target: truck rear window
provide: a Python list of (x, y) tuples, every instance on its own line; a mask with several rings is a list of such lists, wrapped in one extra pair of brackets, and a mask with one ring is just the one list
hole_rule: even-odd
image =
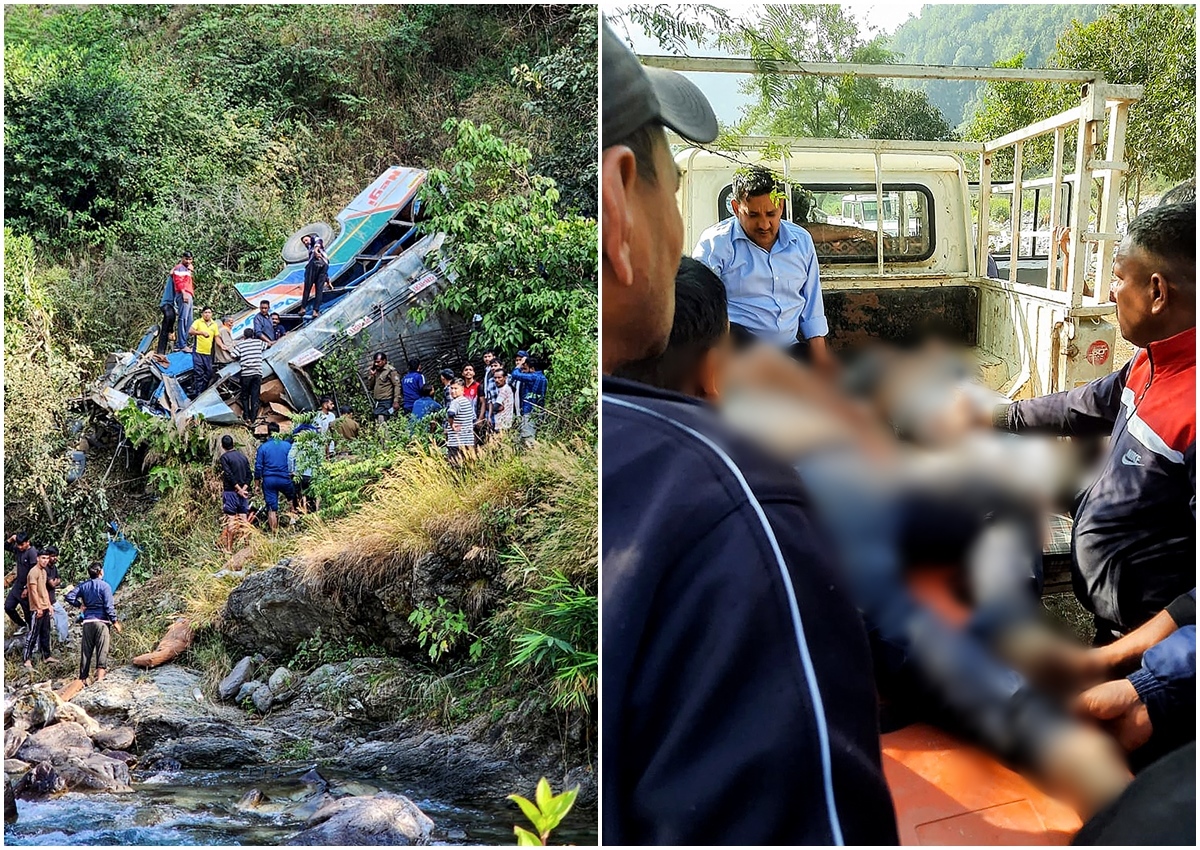
[[(792, 187), (792, 205), (783, 213), (805, 228), (813, 238), (818, 259), (823, 262), (863, 263), (876, 261), (879, 214), (879, 203), (874, 184), (807, 184)], [(935, 229), (931, 191), (927, 187), (916, 184), (882, 184), (883, 260), (892, 263), (918, 262), (930, 258), (935, 242)], [(731, 203), (732, 185), (726, 185), (718, 195), (719, 221), (733, 216)]]

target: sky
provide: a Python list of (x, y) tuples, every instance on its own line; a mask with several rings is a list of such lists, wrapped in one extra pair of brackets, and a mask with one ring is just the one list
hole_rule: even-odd
[[(739, 118), (742, 107), (750, 103), (750, 99), (739, 91), (739, 85), (748, 75), (704, 73), (687, 73), (689, 77), (707, 94), (721, 123), (735, 123)], [(873, 28), (882, 33), (891, 34), (911, 16), (917, 16), (928, 1), (892, 0), (892, 2), (842, 2), (843, 6), (850, 8), (864, 30)], [(665, 52), (654, 39), (644, 34), (638, 26), (630, 26), (628, 34), (637, 53), (658, 54)], [(748, 14), (747, 3), (730, 0), (708, 0), (712, 4), (729, 10), (736, 15)], [(695, 56), (724, 55), (721, 51), (689, 45), (688, 54)], [(602, 2), (602, 9), (620, 9), (631, 4)], [(618, 35), (625, 36), (624, 32), (618, 30)]]

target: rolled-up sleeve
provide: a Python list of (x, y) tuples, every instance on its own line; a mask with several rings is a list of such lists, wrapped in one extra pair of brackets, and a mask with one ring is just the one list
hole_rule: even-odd
[(811, 238), (807, 242), (807, 275), (801, 291), (805, 303), (801, 313), (799, 327), (800, 334), (806, 339), (828, 336), (829, 330), (824, 310), (819, 271), (819, 264)]

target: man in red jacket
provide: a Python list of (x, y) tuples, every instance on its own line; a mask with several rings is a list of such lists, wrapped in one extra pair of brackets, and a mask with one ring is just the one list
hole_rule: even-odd
[(192, 326), (194, 297), (193, 264), (192, 254), (185, 251), (181, 256), (180, 261), (171, 273), (175, 296), (175, 306), (177, 318), (176, 350), (186, 350), (188, 343), (188, 332)]
[(1195, 202), (1156, 207), (1133, 220), (1115, 255), (1112, 294), (1122, 335), (1140, 349), (1121, 371), (1069, 391), (1006, 405), (994, 410), (993, 424), (1005, 430), (1079, 436), (1111, 435), (1108, 453), (1096, 478), (1077, 503), (1072, 539), (1073, 581), (1076, 596), (1096, 616), (1098, 646), (1142, 624), (1195, 585), (1196, 541), (1196, 374)]

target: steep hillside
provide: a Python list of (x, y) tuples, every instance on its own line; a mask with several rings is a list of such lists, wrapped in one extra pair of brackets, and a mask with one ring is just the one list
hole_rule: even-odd
[[(1024, 51), (1027, 66), (1043, 66), (1054, 49), (1056, 40), (1074, 19), (1083, 23), (1095, 20), (1104, 10), (1104, 5), (1064, 5), (1044, 3), (1020, 4), (975, 4), (925, 5), (918, 16), (908, 19), (887, 41), (888, 47), (901, 55), (898, 61), (920, 64), (987, 66)], [(936, 81), (914, 85), (927, 93), (952, 126), (957, 126), (971, 115), (981, 90), (981, 84), (964, 81)]]

